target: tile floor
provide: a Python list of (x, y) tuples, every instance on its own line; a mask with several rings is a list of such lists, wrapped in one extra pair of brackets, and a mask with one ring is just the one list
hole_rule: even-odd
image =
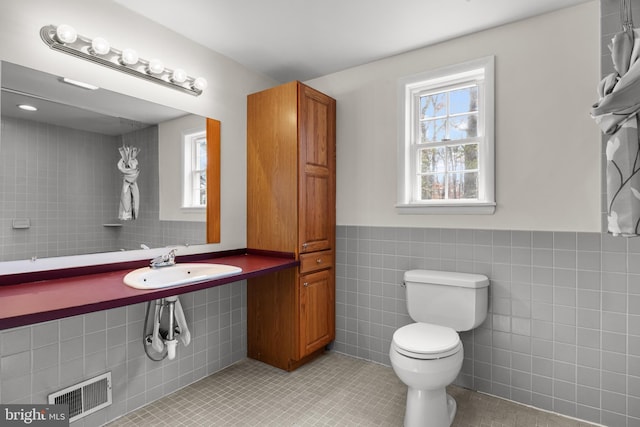
[[(396, 377), (391, 368), (333, 352), (329, 352), (295, 371), (288, 373), (251, 359), (247, 359), (112, 422), (109, 427), (206, 426), (278, 426), (402, 426), (406, 388)], [(452, 386), (448, 390), (458, 403), (458, 410), (453, 426), (458, 427), (588, 427), (593, 425), (540, 411), (501, 399)]]

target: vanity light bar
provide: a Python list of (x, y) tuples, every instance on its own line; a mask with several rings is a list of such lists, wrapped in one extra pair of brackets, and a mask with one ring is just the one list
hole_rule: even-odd
[(201, 95), (207, 86), (207, 81), (201, 77), (195, 78), (190, 76), (183, 70), (179, 68), (175, 69), (166, 68), (162, 62), (156, 59), (147, 60), (140, 58), (135, 50), (128, 48), (121, 50), (111, 47), (106, 39), (99, 37), (93, 39), (77, 34), (73, 28), (68, 25), (63, 24), (58, 26), (48, 25), (41, 28), (40, 33), (42, 40), (52, 49), (56, 50), (141, 78), (197, 96)]

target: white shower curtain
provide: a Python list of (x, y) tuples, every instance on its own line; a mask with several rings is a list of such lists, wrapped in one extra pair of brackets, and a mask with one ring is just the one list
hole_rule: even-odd
[(616, 34), (609, 46), (611, 51), (613, 64), (616, 72), (605, 77), (598, 86), (599, 100), (593, 107), (591, 113), (605, 135), (609, 136), (606, 148), (606, 175), (608, 230), (611, 234), (631, 237), (640, 235), (640, 143), (638, 129), (640, 106), (640, 31), (629, 28)]
[(139, 190), (136, 182), (139, 174), (137, 155), (139, 151), (137, 147), (123, 146), (119, 148), (121, 158), (118, 162), (118, 169), (123, 173), (123, 184), (120, 199), (119, 213), (118, 218), (121, 220), (133, 220), (137, 218), (139, 213)]

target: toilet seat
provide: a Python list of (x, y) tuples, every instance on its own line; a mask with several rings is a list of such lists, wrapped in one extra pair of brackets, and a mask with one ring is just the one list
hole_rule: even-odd
[(438, 325), (425, 323), (412, 323), (396, 330), (393, 336), (392, 342), (397, 352), (411, 358), (428, 360), (444, 358), (452, 355), (458, 352), (463, 347), (457, 332), (450, 328)]

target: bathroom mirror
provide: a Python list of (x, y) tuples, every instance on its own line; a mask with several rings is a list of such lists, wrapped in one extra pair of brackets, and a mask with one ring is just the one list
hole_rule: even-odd
[[(182, 111), (106, 90), (85, 88), (65, 82), (63, 78), (6, 62), (1, 62), (2, 91), (0, 96), (2, 125), (0, 129), (0, 262), (145, 249), (178, 245), (192, 246), (206, 243), (207, 225), (204, 212), (197, 220), (161, 220), (159, 198), (160, 174), (168, 172), (159, 168), (159, 152), (163, 126), (180, 134), (181, 122), (185, 123), (182, 133), (194, 131), (194, 125), (205, 131), (207, 120)], [(120, 196), (123, 186), (123, 176), (117, 167), (122, 146), (134, 146), (140, 151), (137, 157), (140, 171), (137, 181), (140, 193), (140, 211), (137, 219), (130, 221), (118, 220)], [(181, 159), (176, 159), (173, 174), (182, 174)], [(38, 111), (23, 111), (18, 105), (33, 105)], [(182, 147), (183, 141), (174, 141)]]

